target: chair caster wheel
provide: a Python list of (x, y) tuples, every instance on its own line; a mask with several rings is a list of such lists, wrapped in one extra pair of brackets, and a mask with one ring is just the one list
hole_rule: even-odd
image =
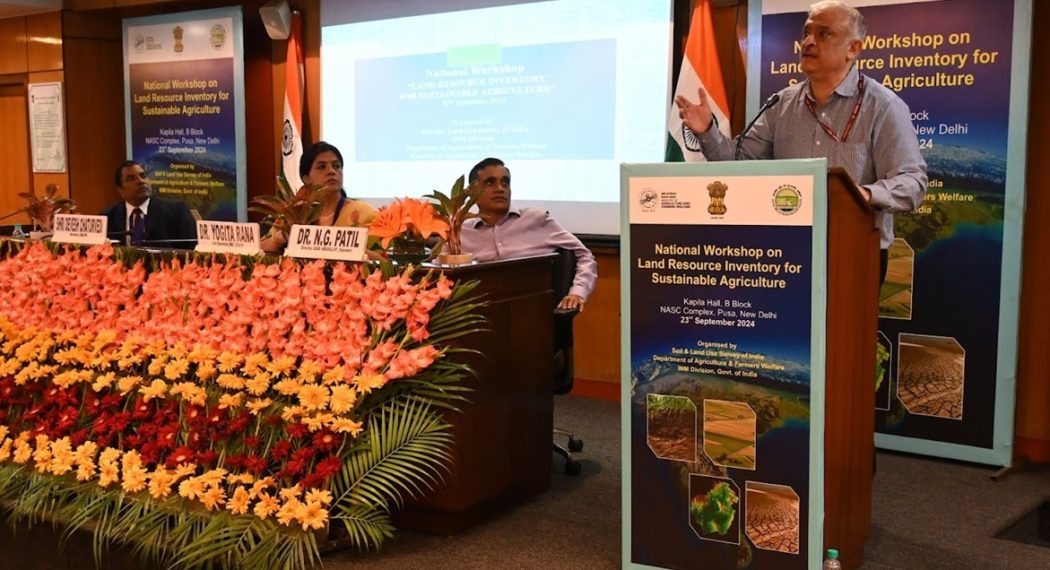
[(564, 470), (566, 474), (571, 475), (577, 475), (581, 472), (582, 466), (578, 461), (572, 460), (567, 460), (565, 463)]
[(568, 443), (568, 449), (572, 452), (580, 452), (584, 449), (584, 444), (583, 439), (569, 438)]

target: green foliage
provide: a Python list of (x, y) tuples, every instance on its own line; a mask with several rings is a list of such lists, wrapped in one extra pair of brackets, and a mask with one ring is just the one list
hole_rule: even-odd
[(696, 407), (689, 398), (682, 396), (677, 396), (649, 394), (647, 400), (647, 409), (649, 413), (653, 413), (668, 410), (674, 412), (685, 412), (696, 413)]
[(875, 391), (879, 390), (886, 374), (887, 369), (887, 365), (890, 355), (888, 350), (882, 343), (877, 341), (875, 383)]
[(320, 185), (308, 184), (297, 190), (292, 189), (284, 176), (277, 178), (277, 186), (275, 194), (256, 197), (252, 201), (252, 206), (248, 208), (249, 212), (263, 214), (263, 224), (270, 224), (274, 230), (286, 233), (296, 224), (314, 224), (318, 221), (324, 204), (340, 191)]
[(476, 204), (481, 193), (479, 188), (475, 184), (465, 185), (465, 176), (460, 176), (453, 185), (448, 195), (436, 190), (423, 197), (431, 199), (437, 216), (448, 224), (449, 228), (448, 237), (446, 241), (449, 254), (462, 254), (461, 234), (462, 225), (466, 220), (477, 216), (469, 212)]
[(694, 497), (690, 506), (690, 512), (696, 525), (706, 534), (718, 534), (723, 536), (727, 534), (731, 528), (736, 514), (735, 506), (739, 500), (737, 495), (727, 482), (718, 482), (706, 495)]

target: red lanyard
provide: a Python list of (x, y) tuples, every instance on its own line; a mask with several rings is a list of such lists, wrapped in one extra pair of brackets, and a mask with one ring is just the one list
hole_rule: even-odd
[(808, 92), (804, 97), (804, 101), (807, 108), (812, 115), (828, 136), (837, 142), (841, 142), (847, 140), (857, 120), (865, 92), (866, 85), (864, 75), (859, 75), (858, 86), (858, 96), (847, 124), (840, 138), (830, 126), (825, 123), (818, 117)]

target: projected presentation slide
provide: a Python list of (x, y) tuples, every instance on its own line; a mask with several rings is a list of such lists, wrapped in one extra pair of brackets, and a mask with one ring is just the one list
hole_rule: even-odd
[[(665, 148), (670, 76), (671, 0), (560, 0), (544, 2), (500, 2), (496, 0), (447, 0), (424, 2), (327, 3), (323, 6), (322, 69), (323, 137), (344, 152), (346, 189), (356, 197), (390, 198), (446, 189), (480, 159), (492, 156), (504, 159), (512, 173), (515, 205), (541, 205), (547, 202), (605, 203), (613, 207), (618, 200), (620, 162), (662, 162)], [(606, 207), (611, 233), (617, 233), (618, 209)]]

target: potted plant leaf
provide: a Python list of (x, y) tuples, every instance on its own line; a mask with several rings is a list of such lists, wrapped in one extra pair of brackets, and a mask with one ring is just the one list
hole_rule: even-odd
[(263, 239), (263, 249), (269, 251), (281, 251), (287, 244), (287, 237), (292, 225), (305, 225), (314, 224), (319, 220), (324, 203), (339, 191), (321, 185), (307, 184), (294, 192), (284, 176), (277, 178), (277, 188), (275, 194), (260, 196), (253, 199), (248, 211), (263, 215), (262, 223), (271, 225), (270, 233)]
[(423, 198), (432, 199), (436, 215), (447, 224), (449, 229), (446, 238), (435, 249), (443, 252), (436, 258), (444, 265), (462, 265), (472, 263), (474, 254), (463, 251), (461, 238), (462, 226), (465, 221), (478, 215), (470, 212), (477, 202), (480, 195), (480, 188), (475, 184), (465, 185), (465, 176), (460, 176), (453, 185), (448, 195), (436, 190)]
[(47, 184), (44, 193), (38, 196), (32, 188), (27, 192), (19, 193), (18, 196), (26, 200), (26, 205), (0, 218), (2, 220), (21, 213), (26, 214), (30, 219), (33, 226), (41, 232), (48, 233), (52, 231), (55, 214), (64, 214), (76, 212), (76, 204), (73, 199), (62, 197), (57, 197), (58, 189), (57, 184)]

